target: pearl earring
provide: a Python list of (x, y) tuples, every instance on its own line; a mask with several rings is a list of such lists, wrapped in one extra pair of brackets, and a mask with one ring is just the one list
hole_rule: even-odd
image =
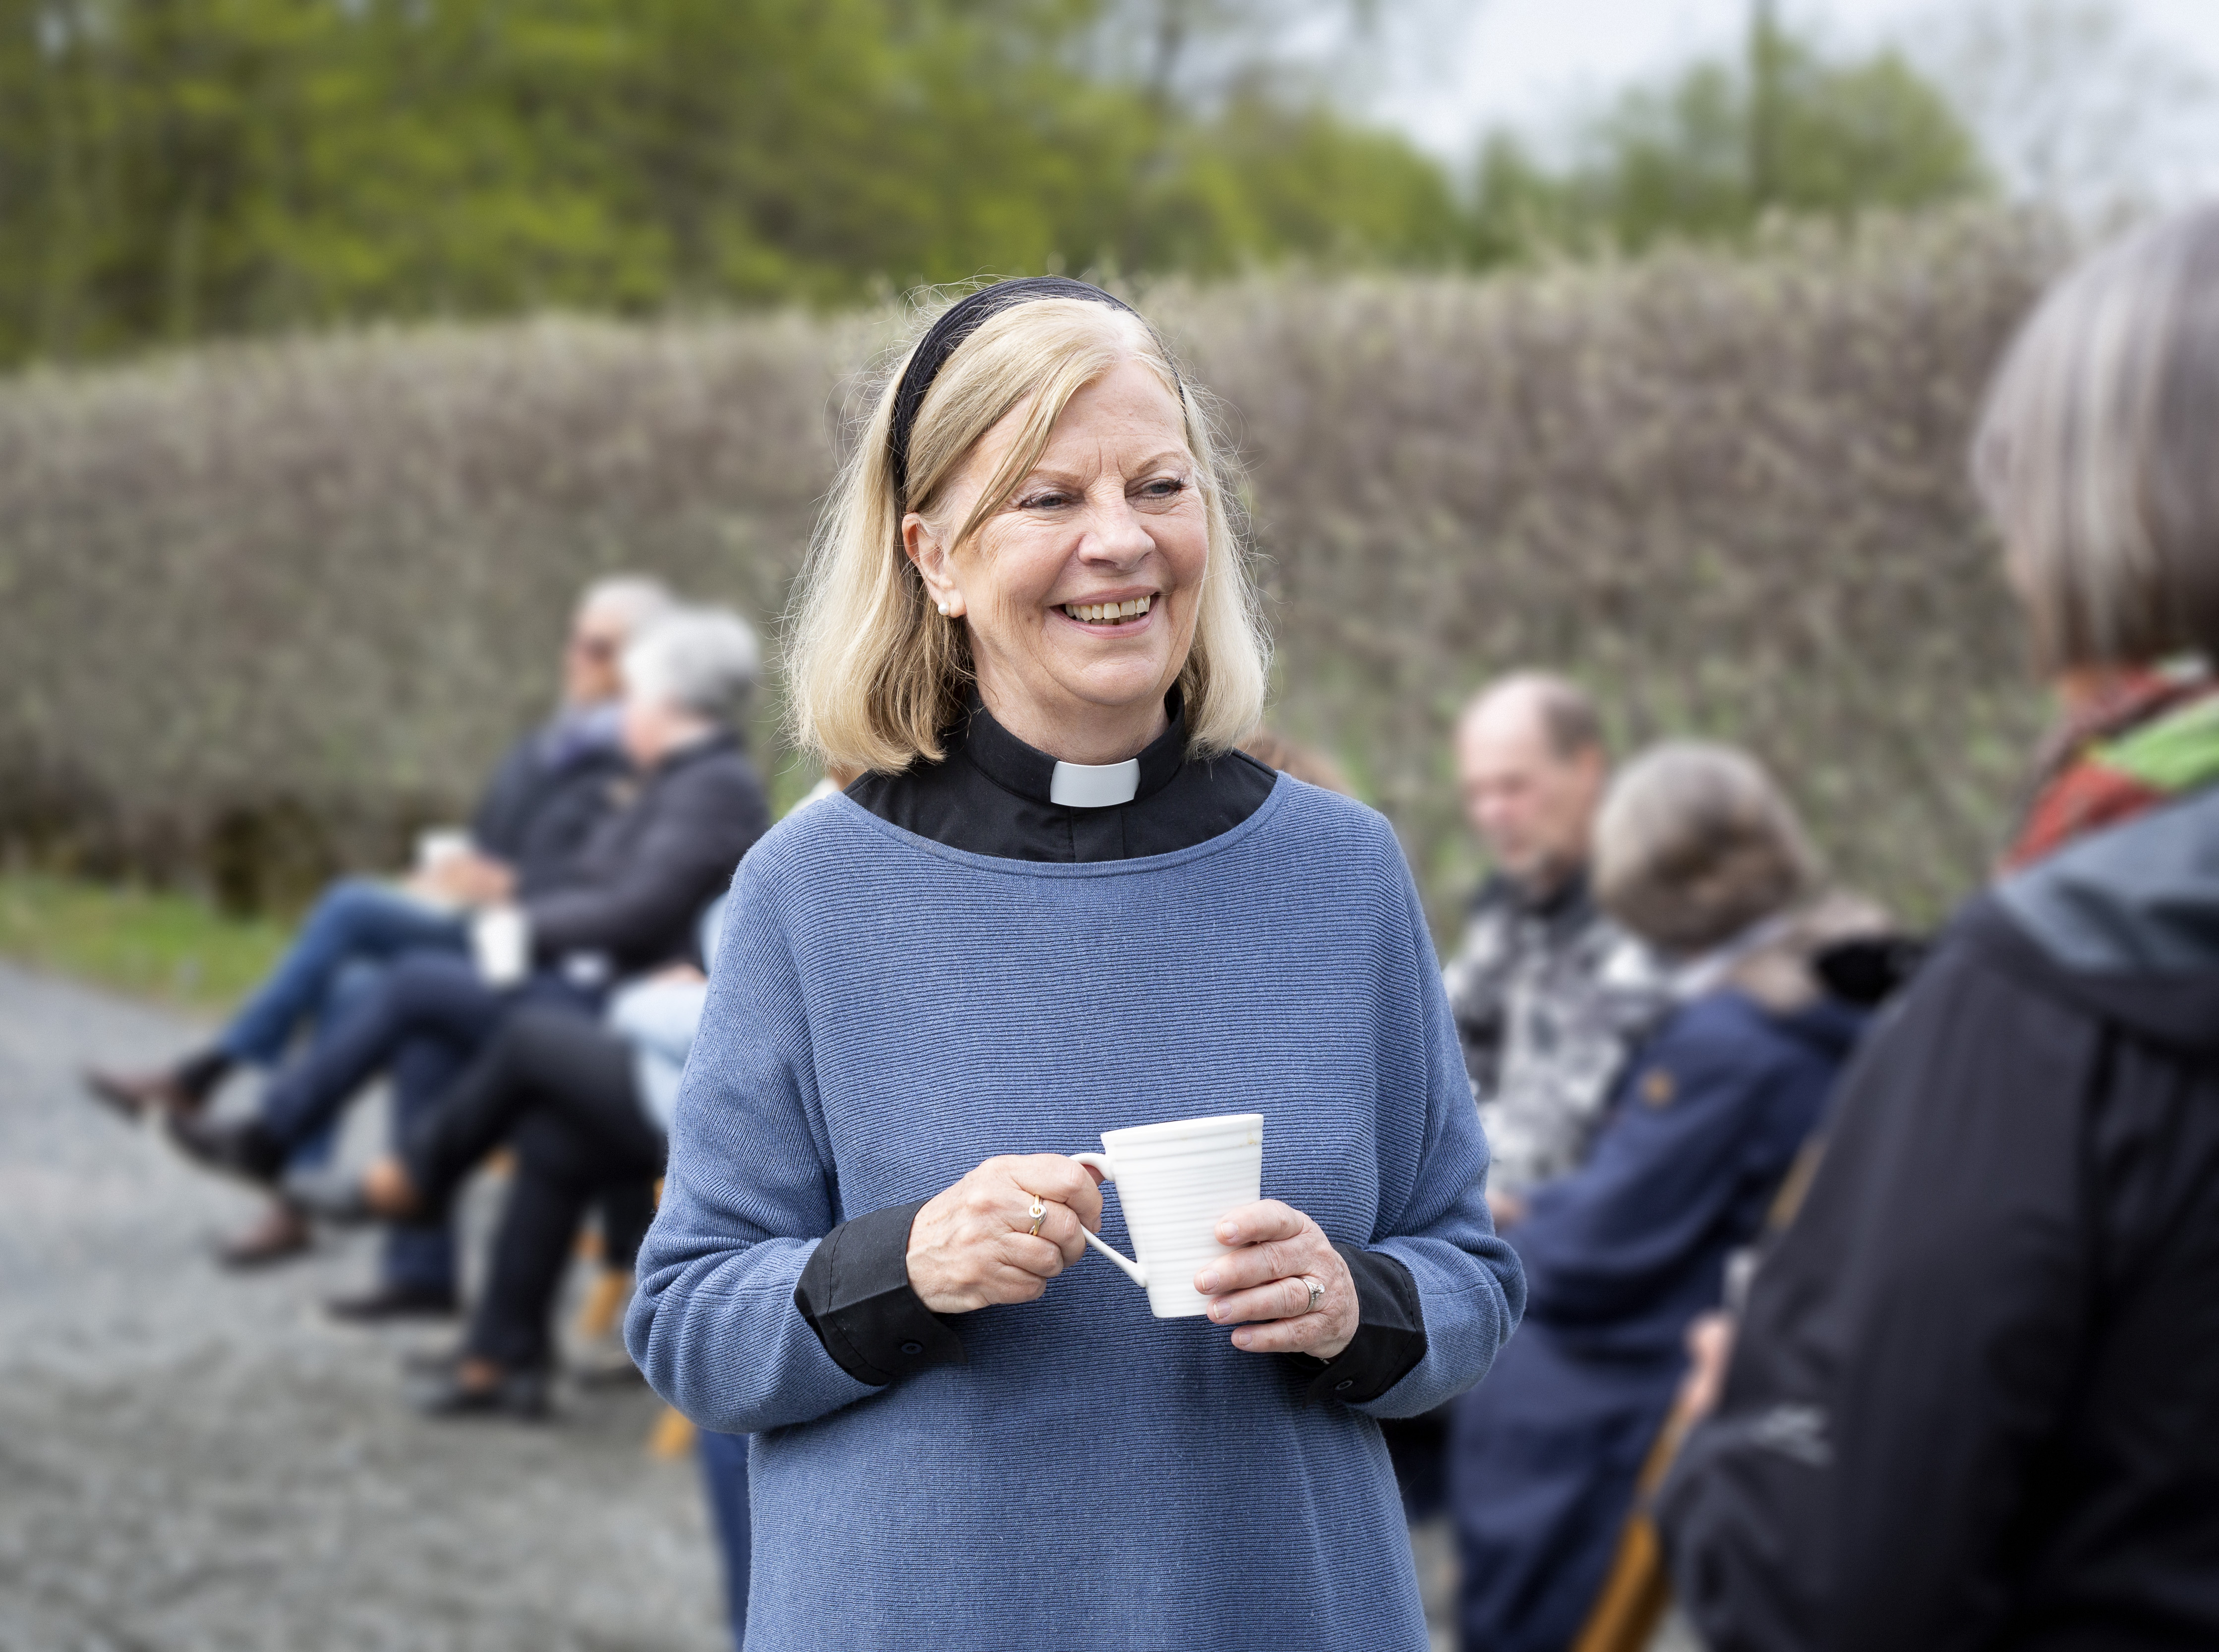
[(938, 612), (943, 617), (949, 615), (950, 611), (948, 605), (945, 601), (936, 604)]

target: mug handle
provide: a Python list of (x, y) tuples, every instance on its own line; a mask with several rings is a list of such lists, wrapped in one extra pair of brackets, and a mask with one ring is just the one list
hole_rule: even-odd
[[(1110, 1245), (1096, 1233), (1082, 1227), (1082, 1235), (1085, 1241), (1127, 1275), (1134, 1283), (1145, 1289), (1147, 1282), (1141, 1266)], [(1069, 1155), (1074, 1161), (1097, 1170), (1105, 1183), (1113, 1183), (1116, 1179), (1113, 1163), (1106, 1154), (1089, 1152)]]

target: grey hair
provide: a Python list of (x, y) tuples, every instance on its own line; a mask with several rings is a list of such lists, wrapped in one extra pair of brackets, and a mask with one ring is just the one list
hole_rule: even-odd
[(1518, 699), (1529, 704), (1553, 755), (1567, 760), (1605, 747), (1603, 723), (1594, 700), (1582, 686), (1559, 674), (1528, 669), (1499, 678), (1479, 691), (1465, 705), (1464, 721), (1475, 717), (1482, 708), (1503, 700)]
[(756, 633), (745, 619), (727, 608), (679, 608), (631, 643), (622, 655), (622, 673), (628, 692), (663, 700), (705, 717), (729, 719), (757, 681), (761, 654)]
[(2028, 606), (2037, 652), (2045, 668), (2155, 662), (2176, 653), (2219, 654), (2219, 203), (2179, 213), (2135, 232), (2085, 262), (2054, 284), (2014, 342), (1992, 386), (1972, 450), (1974, 481), (2003, 535), (2014, 584)]
[(1798, 815), (1756, 760), (1735, 748), (1699, 742), (1670, 742), (1652, 748), (1629, 763), (1614, 780), (1596, 817), (1594, 875), (1597, 899), (1625, 927), (1667, 953), (1685, 955), (1706, 951), (1795, 904), (1812, 889), (1817, 860)]
[(636, 574), (617, 574), (595, 580), (582, 591), (575, 608), (580, 615), (593, 610), (612, 611), (618, 618), (629, 638), (637, 638), (675, 611), (679, 603), (667, 585), (651, 577)]

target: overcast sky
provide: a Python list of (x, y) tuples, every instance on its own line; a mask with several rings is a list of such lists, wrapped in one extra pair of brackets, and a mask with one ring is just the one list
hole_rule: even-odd
[[(1544, 136), (1624, 85), (1699, 55), (1734, 48), (1747, 25), (1748, 0), (1435, 0), (1417, 9), (1424, 40), (1396, 41), (1391, 81), (1380, 109), (1444, 157), (1464, 160), (1482, 131), (1505, 125)], [(2219, 184), (2219, 0), (2107, 0), (2118, 20), (2111, 55), (2113, 103), (2084, 115), (2110, 143), (2125, 142), (2116, 128), (2136, 126), (2143, 171), (2163, 171), (2163, 194)], [(1893, 41), (1929, 57), (1960, 37), (1975, 13), (2009, 18), (2045, 0), (1779, 0), (1784, 20), (1846, 48)], [(2046, 0), (2053, 9), (2083, 10), (2104, 0)], [(2163, 96), (2141, 95), (2141, 86), (2160, 82)]]

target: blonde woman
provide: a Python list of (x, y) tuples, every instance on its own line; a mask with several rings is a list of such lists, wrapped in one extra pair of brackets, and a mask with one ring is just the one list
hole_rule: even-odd
[[(1240, 755), (1264, 696), (1263, 643), (1211, 432), (1159, 338), (1123, 304), (1080, 283), (1035, 279), (986, 288), (944, 313), (894, 375), (827, 512), (797, 618), (792, 692), (800, 738), (824, 761), (867, 771), (843, 795), (783, 823), (744, 863), (674, 1127), (668, 1180), (626, 1330), (656, 1389), (708, 1429), (755, 1433), (750, 1647), (1076, 1645), (1422, 1649), (1427, 1639), (1378, 1417), (1422, 1413), (1478, 1380), (1515, 1322), (1523, 1287), (1482, 1198), (1486, 1157), (1416, 896), (1390, 830), (1371, 811)], [(1207, 1316), (1158, 1320), (1126, 1279), (1084, 1251), (1081, 1227), (1127, 1238), (1074, 1152), (1116, 1127), (1252, 1109), (1265, 1115), (1263, 1202), (1225, 1212), (1216, 1233), (1235, 1251), (1195, 1277)]]

